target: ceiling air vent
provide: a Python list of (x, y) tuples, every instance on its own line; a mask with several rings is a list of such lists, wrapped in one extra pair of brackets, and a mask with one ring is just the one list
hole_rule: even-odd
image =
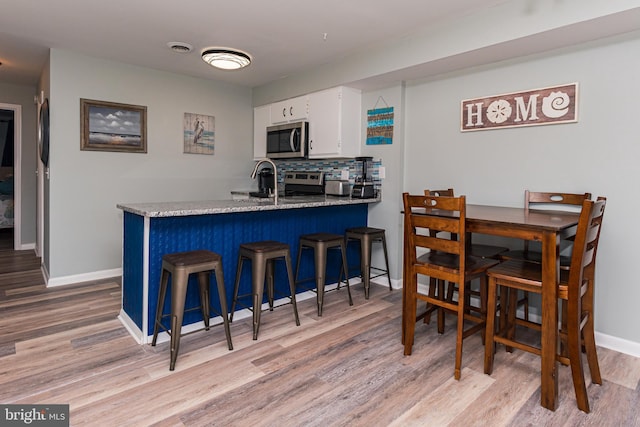
[(188, 53), (192, 51), (193, 47), (189, 44), (181, 42), (170, 42), (166, 44), (170, 47), (169, 48), (175, 52), (182, 53)]

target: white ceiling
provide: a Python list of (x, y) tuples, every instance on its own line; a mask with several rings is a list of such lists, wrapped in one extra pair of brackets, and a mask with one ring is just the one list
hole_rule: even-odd
[[(506, 0), (327, 0), (317, 1), (287, 0), (192, 0), (181, 2), (161, 0), (54, 0), (2, 0), (0, 11), (0, 82), (36, 85), (51, 48), (64, 49), (107, 59), (201, 78), (218, 80), (253, 87), (274, 81), (290, 74), (311, 69), (381, 42), (403, 37), (431, 24), (502, 3)], [(210, 46), (232, 47), (248, 52), (254, 61), (247, 69), (233, 72), (215, 70), (200, 59), (200, 52)], [(191, 53), (175, 53), (166, 44), (173, 41), (186, 42), (194, 47)]]

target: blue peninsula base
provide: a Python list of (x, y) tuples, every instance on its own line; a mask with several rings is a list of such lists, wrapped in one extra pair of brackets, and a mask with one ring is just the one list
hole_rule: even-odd
[[(294, 268), (297, 261), (299, 235), (320, 232), (343, 234), (346, 228), (367, 225), (368, 203), (292, 209), (260, 210), (255, 211), (176, 216), (150, 216), (124, 210), (123, 245), (122, 310), (120, 318), (140, 344), (149, 343), (152, 334), (158, 295), (162, 258), (163, 254), (200, 249), (207, 249), (222, 255), (227, 304), (230, 308), (237, 264), (238, 248), (241, 243), (265, 240), (277, 240), (290, 245)], [(311, 251), (303, 251), (300, 278), (313, 278), (313, 260)], [(281, 294), (289, 294), (284, 266), (276, 263), (276, 290)], [(330, 256), (328, 262), (328, 279), (335, 283), (340, 264), (339, 251), (334, 256)], [(187, 308), (200, 305), (194, 276), (190, 281), (186, 304)], [(245, 262), (239, 294), (251, 293), (250, 264)], [(200, 310), (185, 313), (183, 326), (191, 325), (195, 328), (203, 320)], [(216, 287), (212, 286), (211, 305), (219, 311)], [(352, 264), (359, 264), (356, 250), (348, 255)], [(170, 312), (170, 299), (166, 298), (164, 312)], [(297, 291), (301, 292), (314, 285), (310, 282)]]

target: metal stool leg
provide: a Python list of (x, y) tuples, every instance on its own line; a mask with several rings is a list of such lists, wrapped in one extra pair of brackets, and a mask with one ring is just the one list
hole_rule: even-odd
[(387, 277), (388, 278), (389, 290), (392, 291), (392, 286), (390, 276), (390, 272), (389, 265), (387, 248), (385, 235), (383, 234), (381, 239), (383, 246), (383, 250), (385, 261)]
[(164, 303), (166, 296), (167, 285), (168, 285), (169, 272), (162, 267), (161, 278), (161, 282), (157, 306), (156, 311), (156, 315), (154, 325), (154, 330), (153, 337), (151, 345), (155, 346), (156, 344), (160, 323), (162, 319), (162, 315)]
[(317, 299), (318, 317), (322, 316), (323, 301), (325, 282), (326, 261), (327, 249), (324, 244), (320, 243), (314, 250), (314, 256), (315, 272), (317, 292)]
[(174, 273), (172, 280), (171, 303), (171, 333), (170, 356), (170, 370), (174, 370), (180, 343), (181, 328), (183, 320), (186, 296), (188, 276), (180, 271)]
[(223, 275), (222, 268), (221, 264), (215, 271), (218, 292), (219, 298), (219, 302), (221, 310), (221, 314), (223, 321), (225, 332), (229, 350), (233, 350), (233, 347), (231, 339), (229, 313), (228, 314), (226, 295)]
[(273, 312), (274, 296), (274, 259), (270, 259), (266, 261), (266, 274), (267, 290), (267, 294), (269, 306), (269, 310)]
[(353, 304), (352, 296), (351, 296), (349, 280), (346, 251), (346, 244), (343, 240), (340, 245), (341, 249), (342, 257), (342, 272), (344, 272), (345, 276), (349, 300), (349, 305), (352, 306)]
[(205, 326), (205, 330), (210, 330), (210, 324), (209, 295), (210, 275), (211, 271), (207, 271), (203, 272), (198, 272), (198, 282), (200, 294), (201, 305), (201, 309), (203, 316), (203, 321)]
[(234, 286), (234, 290), (232, 302), (231, 311), (229, 319), (229, 323), (233, 321), (233, 315), (234, 315), (238, 297), (240, 277), (242, 272), (243, 258), (240, 254), (238, 257), (236, 274)]
[(290, 253), (285, 254), (285, 261), (291, 294), (291, 298), (296, 324), (298, 327), (300, 324), (297, 307), (296, 299), (295, 282), (293, 276)]
[(372, 241), (369, 235), (362, 235), (360, 242), (361, 244), (361, 274), (365, 292), (365, 299), (369, 299), (370, 289), (370, 273)]
[(261, 257), (257, 257), (252, 260), (252, 283), (253, 305), (253, 339), (257, 340), (260, 322), (261, 310), (265, 280), (266, 261)]
[(297, 254), (296, 268), (295, 273), (295, 277), (294, 286), (298, 281), (299, 277), (300, 265), (302, 252), (303, 246), (302, 244), (299, 244), (299, 246)]

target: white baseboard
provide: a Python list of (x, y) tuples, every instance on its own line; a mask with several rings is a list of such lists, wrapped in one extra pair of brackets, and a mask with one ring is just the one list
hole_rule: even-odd
[(36, 246), (35, 243), (30, 243), (28, 244), (21, 244), (19, 248), (19, 250), (35, 250)]
[(105, 279), (122, 276), (122, 268), (117, 268), (115, 269), (98, 271), (89, 273), (51, 278), (46, 281), (48, 287), (52, 287), (73, 284), (90, 281)]
[(127, 314), (124, 310), (121, 309), (118, 318), (125, 328), (136, 341), (139, 344), (145, 344), (146, 342), (145, 338), (142, 332), (131, 318)]
[(45, 285), (48, 286), (49, 274), (47, 269), (44, 263), (41, 263), (41, 273), (42, 273)]
[(606, 348), (620, 352), (629, 355), (640, 358), (640, 343), (635, 342), (616, 337), (595, 331), (595, 337), (597, 345)]
[[(379, 278), (371, 279), (371, 283), (376, 285), (383, 286), (388, 288), (389, 284), (386, 278), (387, 277), (377, 277)], [(395, 279), (391, 279), (391, 285), (392, 289), (397, 290), (403, 289), (402, 288), (402, 280)]]

